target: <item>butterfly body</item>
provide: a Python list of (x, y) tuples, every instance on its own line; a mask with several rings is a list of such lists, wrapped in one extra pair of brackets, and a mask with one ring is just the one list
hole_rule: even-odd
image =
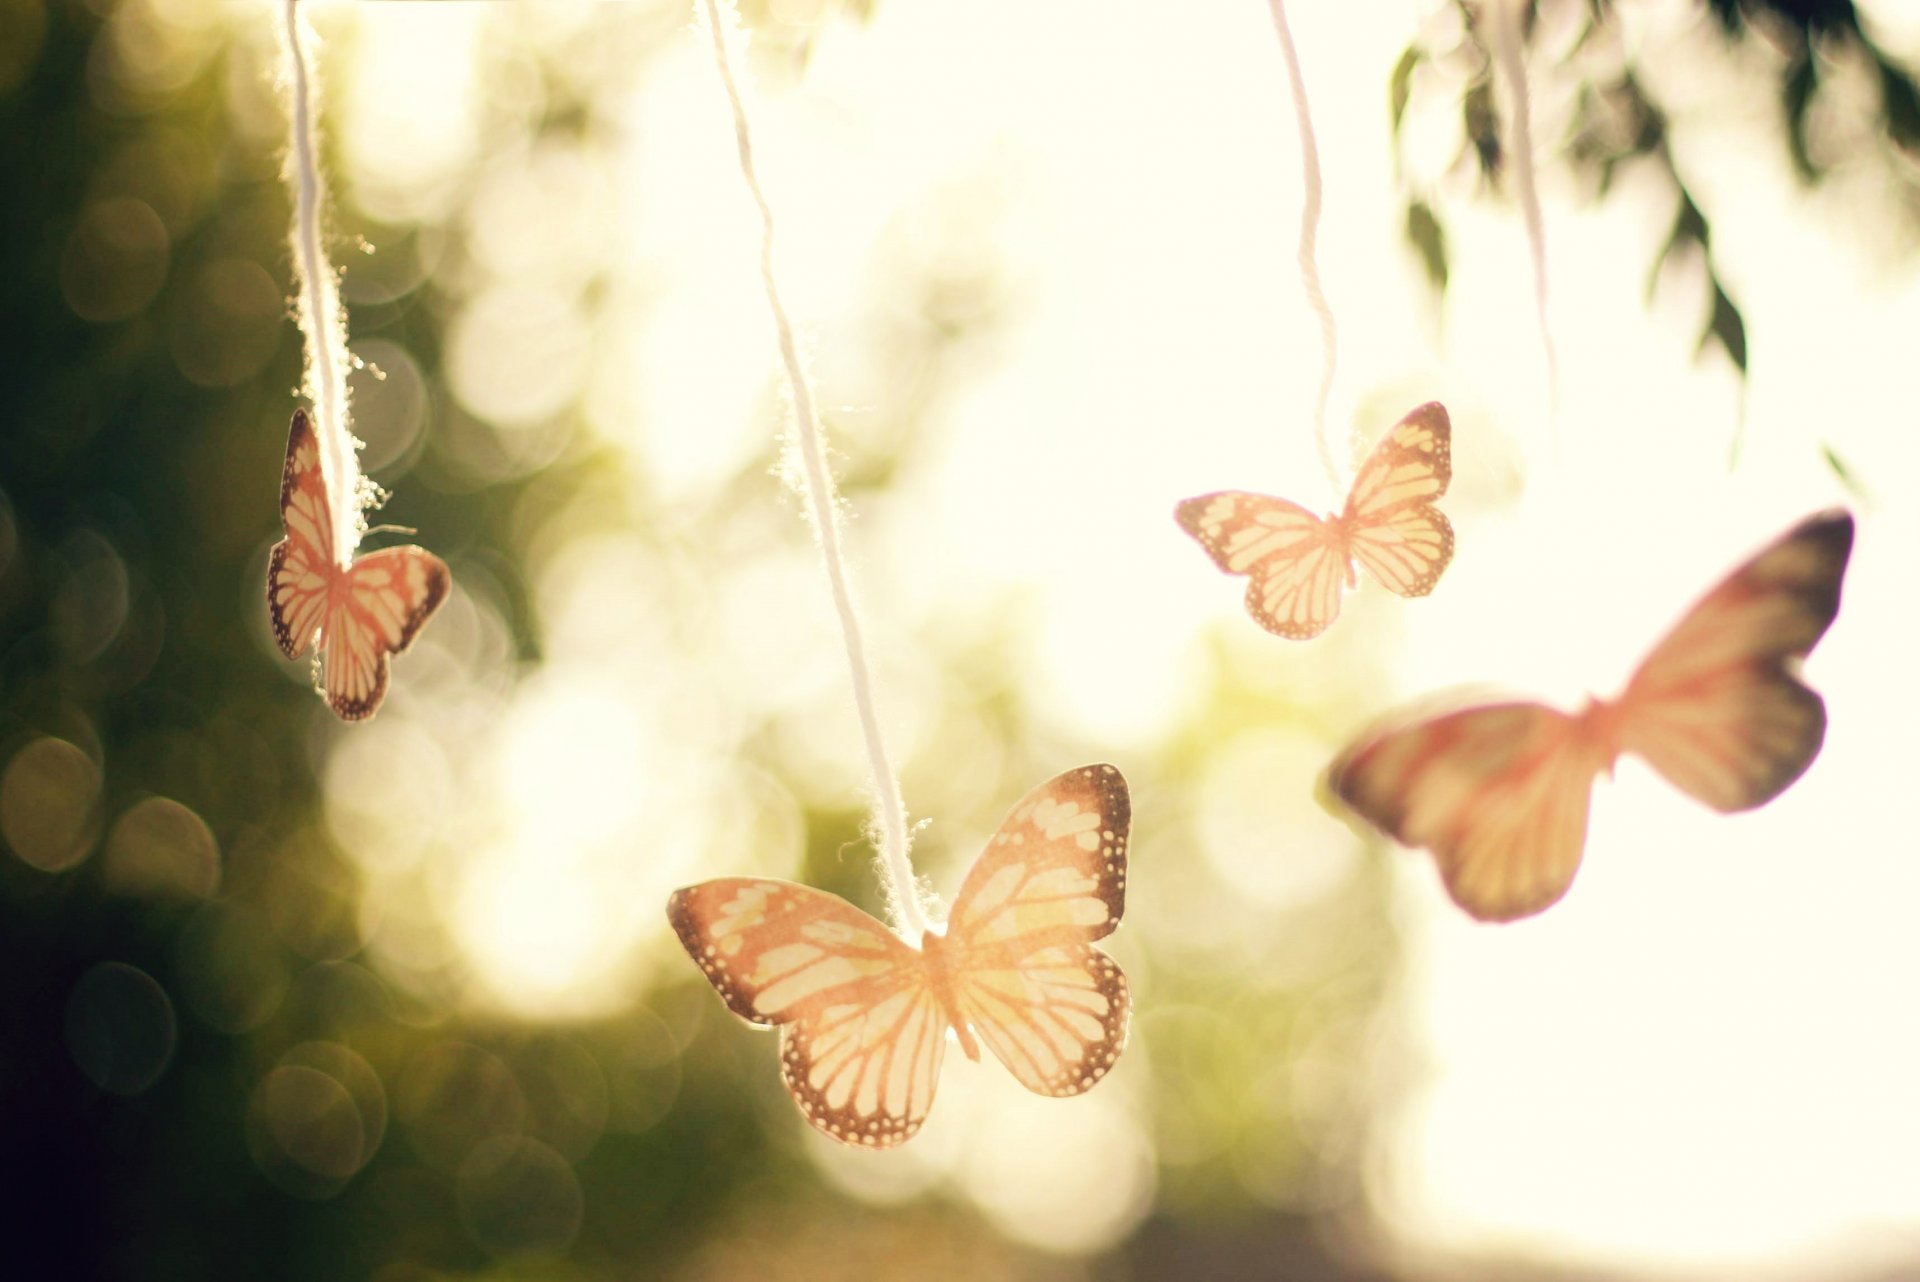
[(1832, 511), (1808, 519), (1743, 564), (1691, 608), (1647, 656), (1618, 697), (1589, 699), (1574, 715), (1526, 701), (1472, 706), (1436, 716), (1404, 717), (1348, 747), (1329, 770), (1332, 791), (1355, 812), (1403, 844), (1432, 851), (1451, 897), (1477, 919), (1503, 921), (1535, 914), (1558, 900), (1570, 886), (1583, 854), (1592, 783), (1630, 752), (1682, 790), (1722, 814), (1752, 809), (1778, 796), (1811, 765), (1825, 736), (1825, 704), (1796, 671), (1835, 617), (1853, 536), (1852, 517)]
[(343, 563), (336, 553), (333, 504), (321, 464), (319, 444), (304, 410), (294, 412), (280, 493), (285, 536), (271, 550), (267, 582), (269, 615), (278, 647), (291, 660), (315, 647), (321, 656), (321, 687), (331, 709), (344, 720), (363, 720), (377, 711), (389, 683), (389, 657), (405, 650), (451, 589), (446, 563), (421, 548), (408, 546), (383, 549)]
[(1121, 969), (1092, 942), (1113, 931), (1123, 911), (1129, 804), (1124, 781), (1112, 766), (1090, 766), (1057, 776), (1018, 804), (964, 880), (944, 931), (928, 930), (914, 949), (877, 920), (836, 896), (788, 881), (725, 877), (675, 891), (667, 912), (680, 941), (732, 1012), (755, 1024), (780, 1027), (782, 1080), (810, 1123), (841, 1142), (869, 1147), (895, 1146), (917, 1133), (931, 1104), (949, 1030), (971, 1060), (983, 1044), (1029, 1089), (1045, 1095), (1078, 1095), (1104, 1077), (1125, 1045), (1131, 1002)]
[(958, 972), (965, 968), (966, 957), (954, 955), (960, 950), (948, 951), (946, 933), (929, 929), (923, 933), (920, 953), (928, 984), (948, 1025), (966, 1058), (976, 1063), (980, 1061), (979, 1047), (961, 1013), (956, 982)]
[(1444, 407), (1435, 401), (1414, 409), (1390, 430), (1364, 462), (1341, 512), (1318, 517), (1290, 500), (1245, 491), (1223, 491), (1185, 500), (1176, 507), (1176, 519), (1226, 573), (1248, 576), (1247, 611), (1265, 629), (1290, 639), (1309, 639), (1322, 633), (1338, 616), (1343, 591), (1357, 587), (1360, 565), (1396, 594), (1412, 598), (1429, 594), (1450, 561), (1454, 544), (1453, 527), (1433, 503), (1447, 490), (1451, 478), (1450, 421)]

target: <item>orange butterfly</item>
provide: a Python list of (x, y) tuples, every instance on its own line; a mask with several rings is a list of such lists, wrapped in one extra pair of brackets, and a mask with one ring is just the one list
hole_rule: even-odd
[(346, 566), (336, 563), (331, 502), (321, 468), (318, 442), (304, 410), (296, 410), (292, 419), (282, 481), (281, 508), (286, 537), (272, 547), (266, 591), (270, 616), (278, 646), (289, 659), (298, 658), (318, 636), (324, 694), (332, 710), (344, 720), (360, 720), (374, 715), (389, 683), (389, 656), (404, 651), (449, 592), (450, 575), (444, 561), (416, 546), (402, 546), (373, 552)]
[(1823, 700), (1799, 679), (1796, 669), (1834, 619), (1855, 529), (1850, 514), (1838, 510), (1813, 516), (1754, 556), (1698, 602), (1644, 660), (1619, 698), (1590, 701), (1573, 717), (1529, 701), (1474, 707), (1385, 731), (1347, 749), (1329, 770), (1333, 793), (1375, 826), (1406, 845), (1431, 849), (1453, 900), (1479, 920), (1505, 921), (1534, 914), (1554, 904), (1568, 889), (1582, 856), (1593, 780), (1626, 752), (1638, 754), (1687, 794), (1724, 813), (1756, 808), (1779, 794), (1807, 769), (1822, 744), (1826, 722)]
[(1035, 789), (1015, 807), (969, 872), (953, 904), (945, 933), (926, 931), (918, 951), (840, 897), (782, 880), (728, 877), (681, 889), (670, 898), (667, 914), (683, 945), (734, 1013), (756, 1024), (781, 1026), (782, 1079), (811, 1125), (843, 1143), (877, 1148), (895, 1146), (917, 1133), (931, 1106), (949, 1028), (970, 1060), (980, 1059), (975, 1033), (1027, 1089), (1049, 1096), (1080, 1095), (1106, 1075), (1125, 1045), (1131, 1004), (1120, 967), (1092, 943), (1115, 930), (1123, 911), (1131, 802), (1119, 770), (1104, 763), (1068, 771)]
[(1356, 477), (1343, 513), (1319, 518), (1291, 501), (1248, 492), (1224, 491), (1185, 500), (1176, 507), (1176, 519), (1225, 572), (1251, 576), (1245, 604), (1254, 620), (1269, 631), (1296, 641), (1319, 636), (1339, 614), (1343, 589), (1357, 586), (1356, 560), (1389, 589), (1406, 598), (1430, 593), (1453, 555), (1454, 535), (1448, 519), (1433, 505), (1451, 483), (1450, 421), (1444, 406), (1434, 401), (1410, 411), (1378, 444)]

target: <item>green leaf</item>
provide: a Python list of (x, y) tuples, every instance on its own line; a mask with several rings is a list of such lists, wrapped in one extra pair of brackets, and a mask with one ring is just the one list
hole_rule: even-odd
[(1423, 201), (1416, 200), (1409, 203), (1406, 210), (1405, 229), (1406, 238), (1418, 254), (1425, 269), (1429, 284), (1437, 294), (1445, 295), (1449, 274), (1448, 254), (1444, 229), (1431, 207)]
[(1823, 442), (1821, 446), (1822, 454), (1830, 469), (1848, 492), (1865, 502), (1870, 497), (1865, 488), (1850, 467), (1846, 465), (1831, 445)]
[(1738, 368), (1744, 380), (1748, 371), (1748, 356), (1744, 323), (1741, 313), (1722, 287), (1717, 277), (1712, 275), (1713, 301), (1712, 313), (1696, 352), (1703, 351), (1709, 342), (1717, 340)]
[(1650, 302), (1656, 290), (1660, 274), (1666, 262), (1675, 250), (1689, 244), (1699, 245), (1703, 250), (1709, 246), (1711, 230), (1704, 216), (1683, 186), (1680, 193), (1681, 203), (1668, 238), (1659, 251), (1650, 269), (1645, 288), (1646, 298)]
[(1497, 180), (1502, 164), (1502, 152), (1498, 117), (1494, 104), (1491, 79), (1484, 77), (1470, 86), (1462, 101), (1462, 117), (1464, 131), (1475, 151), (1482, 174), (1490, 181)]
[(1888, 134), (1892, 141), (1910, 154), (1920, 154), (1920, 88), (1906, 72), (1876, 51), (1874, 55), (1879, 69)]
[(1809, 52), (1803, 48), (1793, 60), (1781, 86), (1782, 99), (1787, 121), (1787, 144), (1794, 167), (1803, 181), (1812, 182), (1820, 176), (1807, 145), (1807, 114), (1818, 85), (1817, 68)]
[(1423, 58), (1421, 51), (1414, 45), (1409, 45), (1398, 60), (1390, 79), (1390, 104), (1392, 136), (1397, 142), (1410, 95), (1412, 74)]

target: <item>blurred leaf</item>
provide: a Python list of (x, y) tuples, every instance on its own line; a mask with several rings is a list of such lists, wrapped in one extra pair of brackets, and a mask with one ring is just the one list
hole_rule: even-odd
[(1767, 16), (1760, 26), (1764, 30), (1786, 29), (1799, 32), (1803, 39), (1810, 34), (1823, 34), (1838, 31), (1859, 33), (1860, 28), (1853, 0), (1708, 0), (1708, 7), (1720, 21), (1727, 35), (1738, 36), (1744, 28), (1756, 25), (1752, 16), (1757, 12)]
[(1730, 37), (1739, 34), (1742, 26), (1742, 20), (1738, 0), (1708, 0), (1708, 8), (1719, 20), (1726, 34)]
[(1865, 502), (1869, 497), (1865, 488), (1854, 473), (1843, 461), (1831, 445), (1823, 442), (1821, 446), (1822, 454), (1830, 469), (1848, 492)]
[(1802, 49), (1794, 58), (1782, 83), (1781, 91), (1787, 124), (1787, 146), (1796, 171), (1803, 181), (1811, 182), (1818, 178), (1819, 172), (1807, 147), (1807, 114), (1818, 85), (1817, 69), (1808, 51)]
[(1920, 154), (1920, 86), (1901, 68), (1873, 48), (1872, 52), (1879, 70), (1888, 135), (1894, 143), (1909, 153)]
[(1447, 247), (1444, 229), (1431, 207), (1423, 201), (1416, 200), (1409, 203), (1406, 210), (1405, 229), (1406, 238), (1418, 254), (1425, 269), (1429, 283), (1436, 293), (1444, 295), (1448, 284), (1449, 269)]
[(1422, 55), (1417, 46), (1409, 45), (1398, 61), (1390, 79), (1390, 108), (1392, 135), (1397, 143), (1405, 110), (1409, 100), (1411, 75), (1422, 60)]
[(1463, 100), (1462, 107), (1463, 128), (1475, 152), (1482, 174), (1490, 181), (1497, 181), (1501, 167), (1502, 155), (1498, 117), (1493, 100), (1491, 79), (1483, 76), (1470, 87)]
[(1651, 266), (1645, 288), (1646, 297), (1650, 302), (1657, 288), (1660, 275), (1671, 254), (1677, 249), (1689, 244), (1698, 246), (1705, 250), (1710, 244), (1711, 228), (1688, 192), (1682, 187), (1680, 194), (1681, 203), (1668, 238), (1661, 248)]
[(1718, 340), (1745, 378), (1748, 370), (1747, 349), (1743, 318), (1739, 310), (1726, 293), (1716, 275), (1712, 278), (1713, 298), (1712, 314), (1697, 351), (1703, 351), (1710, 341)]

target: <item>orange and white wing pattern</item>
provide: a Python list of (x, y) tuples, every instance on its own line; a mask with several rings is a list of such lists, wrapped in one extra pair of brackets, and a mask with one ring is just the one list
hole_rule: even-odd
[(1386, 434), (1364, 463), (1352, 487), (1341, 521), (1350, 554), (1386, 587), (1405, 598), (1428, 595), (1449, 563), (1454, 549), (1454, 534), (1448, 519), (1433, 503), (1446, 492), (1451, 480), (1450, 421), (1444, 406), (1434, 401), (1412, 410)]
[(1593, 780), (1612, 759), (1590, 730), (1590, 723), (1529, 702), (1471, 708), (1380, 733), (1346, 750), (1329, 770), (1333, 793), (1370, 823), (1403, 844), (1432, 851), (1451, 897), (1479, 920), (1506, 921), (1538, 913), (1560, 899), (1574, 878), (1583, 851)]
[(916, 1134), (932, 1105), (949, 1024), (928, 980), (925, 961), (879, 922), (834, 895), (775, 879), (724, 878), (681, 889), (668, 902), (668, 917), (683, 945), (733, 1013), (755, 1023), (782, 1027), (782, 1080), (810, 1123), (837, 1141), (869, 1147), (895, 1146)]
[(1100, 764), (1067, 771), (1034, 790), (1016, 806), (973, 866), (954, 901), (945, 937), (929, 936), (928, 952), (951, 982), (957, 1012), (1024, 1086), (1042, 1095), (1069, 1096), (1087, 1091), (1108, 1072), (1125, 1045), (1131, 1008), (1127, 984), (1116, 962), (1092, 944), (1116, 929), (1124, 909), (1131, 804), (1125, 780), (1115, 766)]
[(389, 657), (405, 650), (449, 592), (450, 574), (444, 562), (419, 547), (407, 546), (370, 553), (344, 569), (335, 563), (331, 503), (321, 465), (318, 440), (304, 410), (294, 411), (280, 494), (285, 537), (271, 549), (267, 589), (270, 618), (278, 646), (288, 658), (298, 658), (319, 636), (322, 690), (332, 710), (346, 721), (370, 718), (380, 705), (389, 683)]
[(318, 442), (304, 410), (296, 410), (291, 421), (280, 499), (285, 537), (274, 545), (270, 555), (267, 591), (270, 619), (279, 648), (290, 660), (303, 654), (323, 625), (331, 588), (340, 571), (333, 560), (332, 515), (321, 467)]
[(450, 585), (450, 572), (439, 558), (416, 546), (383, 549), (359, 558), (346, 573), (343, 588), (337, 591), (326, 618), (322, 683), (330, 707), (346, 721), (371, 717), (384, 697), (389, 681), (390, 656), (405, 651), (426, 621), (445, 599)]
[(1176, 507), (1176, 521), (1206, 550), (1223, 572), (1251, 576), (1246, 598), (1247, 611), (1260, 626), (1287, 639), (1302, 640), (1321, 635), (1339, 614), (1342, 590), (1350, 582), (1351, 570), (1334, 526), (1287, 500), (1243, 491), (1224, 491), (1185, 500)]
[(1853, 518), (1842, 510), (1811, 517), (1748, 560), (1693, 607), (1645, 660), (1614, 707), (1619, 748), (1641, 755), (1678, 787), (1720, 812), (1755, 808), (1779, 794), (1808, 768), (1823, 742), (1826, 718), (1823, 700), (1800, 680), (1796, 670), (1836, 617), (1854, 533)]

